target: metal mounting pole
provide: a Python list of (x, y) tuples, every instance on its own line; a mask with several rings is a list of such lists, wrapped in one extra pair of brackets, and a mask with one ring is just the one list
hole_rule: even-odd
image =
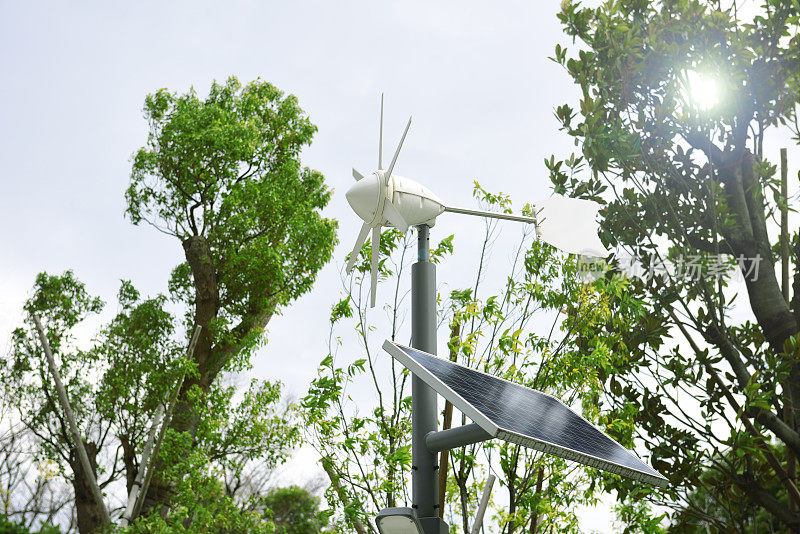
[[(435, 453), (430, 451), (426, 445), (426, 434), (437, 431), (437, 396), (434, 390), (416, 376), (412, 376), (412, 505), (426, 534), (439, 534), (448, 532), (447, 525), (438, 516), (438, 467)], [(436, 328), (436, 284), (435, 265), (430, 262), (429, 251), (429, 227), (425, 225), (418, 225), (418, 261), (412, 265), (412, 347), (433, 354), (437, 353)]]
[(429, 450), (435, 453), (489, 440), (492, 436), (475, 423), (465, 425), (436, 432), (429, 433), (425, 438), (425, 443)]

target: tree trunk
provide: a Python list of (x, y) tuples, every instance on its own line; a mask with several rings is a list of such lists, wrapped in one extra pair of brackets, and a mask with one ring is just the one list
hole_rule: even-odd
[(506, 470), (507, 478), (507, 485), (509, 498), (508, 513), (512, 518), (507, 524), (507, 534), (514, 534), (517, 527), (517, 523), (513, 518), (516, 513), (517, 502), (515, 482), (516, 484), (516, 462), (513, 463), (513, 468)]
[[(765, 337), (773, 352), (777, 355), (782, 354), (784, 342), (790, 337), (798, 334), (798, 323), (783, 293), (781, 286), (775, 273), (775, 264), (766, 224), (765, 207), (760, 182), (754, 168), (753, 156), (744, 159), (741, 165), (741, 181), (746, 201), (753, 243), (744, 242), (740, 254), (760, 261), (757, 273), (744, 277), (752, 310)], [(786, 384), (788, 388), (784, 410), (791, 409), (793, 399), (800, 399), (800, 365), (794, 361)], [(800, 420), (792, 414), (784, 413), (784, 418), (792, 423), (793, 428), (797, 431)]]
[[(544, 466), (540, 466), (538, 470), (536, 486), (536, 497), (540, 500), (542, 496), (542, 491), (544, 470)], [(530, 534), (536, 534), (538, 530), (539, 522), (538, 508), (532, 515), (531, 519), (530, 530), (529, 529)], [(537, 504), (538, 507), (538, 501)]]
[[(74, 475), (72, 480), (75, 497), (76, 513), (79, 534), (88, 534), (99, 532), (103, 526), (103, 519), (102, 514), (95, 500), (92, 489), (88, 483), (76, 450), (71, 450), (71, 465)], [(90, 463), (95, 479), (97, 472), (97, 459), (98, 449), (95, 443), (89, 442), (84, 442), (84, 447)]]
[[(734, 227), (723, 231), (725, 239), (730, 243), (742, 270), (752, 311), (772, 351), (777, 355), (783, 353), (784, 341), (798, 333), (798, 322), (782, 292), (781, 286), (775, 273), (775, 264), (767, 228), (762, 188), (754, 167), (754, 160), (749, 151), (745, 151), (745, 158), (739, 163), (729, 165), (719, 172), (724, 184), (729, 207), (736, 223)], [(755, 502), (789, 527), (793, 531), (800, 531), (800, 516), (789, 507), (785, 505), (749, 477), (735, 475), (734, 482)], [(794, 361), (787, 383), (788, 389), (786, 408), (792, 404), (788, 400), (800, 398), (800, 365)], [(796, 430), (800, 424), (800, 418), (788, 417)]]
[[(192, 271), (195, 289), (195, 305), (194, 324), (202, 327), (199, 338), (193, 352), (192, 357), (198, 368), (198, 374), (186, 377), (181, 388), (169, 426), (174, 432), (188, 434), (191, 439), (187, 441), (193, 445), (199, 422), (199, 417), (196, 407), (191, 403), (189, 392), (197, 385), (205, 395), (210, 387), (209, 364), (212, 350), (214, 329), (209, 326), (217, 316), (219, 309), (219, 290), (216, 270), (208, 244), (204, 236), (192, 236), (183, 243), (186, 259)], [(160, 458), (153, 458), (153, 476), (142, 506), (142, 516), (158, 505), (165, 512), (172, 494), (172, 486), (164, 472), (167, 467)]]
[(126, 481), (126, 493), (130, 495), (135, 480), (138, 473), (138, 469), (136, 465), (136, 453), (135, 448), (131, 442), (128, 435), (123, 435), (119, 437), (123, 451), (123, 463), (125, 467)]
[[(737, 228), (731, 232), (730, 240), (737, 255), (744, 259), (743, 272), (752, 310), (768, 342), (775, 353), (780, 354), (783, 350), (783, 343), (789, 337), (798, 334), (798, 325), (782, 293), (781, 288), (775, 273), (775, 264), (767, 230), (763, 195), (758, 178), (755, 174), (753, 157), (747, 153), (751, 157), (746, 157), (740, 164), (732, 167), (725, 180), (728, 191), (729, 206), (736, 207)], [(733, 200), (743, 198), (744, 202)]]

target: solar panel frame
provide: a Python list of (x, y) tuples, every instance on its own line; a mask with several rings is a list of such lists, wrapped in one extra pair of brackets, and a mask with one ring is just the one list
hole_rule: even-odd
[[(387, 339), (382, 346), (387, 352), (488, 433), (490, 437), (514, 443), (549, 454), (660, 487), (666, 487), (669, 481), (643, 462), (617, 442), (572, 410), (556, 397), (521, 385), (499, 377), (446, 360), (420, 350), (394, 343)], [(500, 426), (479, 410), (470, 402), (446, 384), (442, 380), (407, 353), (405, 349), (425, 355), (448, 364), (490, 377), (490, 379), (507, 383), (517, 388), (523, 388), (550, 398), (582, 420), (594, 430), (623, 450), (633, 459), (655, 475), (561, 445), (541, 440)]]

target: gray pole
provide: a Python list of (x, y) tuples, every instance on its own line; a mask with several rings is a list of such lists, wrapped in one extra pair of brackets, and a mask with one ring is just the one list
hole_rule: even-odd
[[(425, 440), (427, 434), (437, 430), (437, 396), (434, 390), (417, 377), (412, 376), (412, 504), (427, 534), (440, 534), (442, 522), (438, 516), (438, 467), (435, 454), (427, 448)], [(412, 338), (411, 343), (413, 347), (432, 354), (437, 353), (436, 328), (436, 283), (435, 266), (429, 260), (429, 227), (421, 224), (418, 228), (418, 261), (412, 265)]]
[(433, 452), (439, 452), (453, 449), (472, 444), (482, 442), (493, 438), (492, 436), (475, 423), (469, 424), (437, 432), (428, 433), (425, 438), (425, 442), (428, 449)]

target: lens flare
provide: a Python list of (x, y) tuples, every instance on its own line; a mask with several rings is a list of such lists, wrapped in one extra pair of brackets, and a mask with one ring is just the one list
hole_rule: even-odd
[(715, 107), (720, 102), (720, 87), (716, 80), (710, 76), (706, 74), (692, 70), (686, 72), (686, 84), (684, 88), (686, 100), (692, 108), (701, 111), (706, 111)]

